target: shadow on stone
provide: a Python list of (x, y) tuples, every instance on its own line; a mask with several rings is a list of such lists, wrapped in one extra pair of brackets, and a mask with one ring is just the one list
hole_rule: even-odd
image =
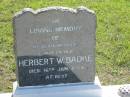
[(55, 84), (72, 83), (81, 82), (81, 81), (77, 75), (72, 71), (70, 65), (65, 63), (64, 62), (63, 58), (62, 58), (55, 56), (48, 55), (44, 55), (42, 56), (23, 56), (17, 57), (18, 72), (19, 76), (18, 75), (19, 81), (19, 86), (27, 86), (42, 85)]

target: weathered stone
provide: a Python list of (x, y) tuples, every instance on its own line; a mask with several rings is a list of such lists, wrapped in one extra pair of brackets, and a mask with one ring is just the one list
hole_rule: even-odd
[(14, 21), (14, 25), (15, 47), (15, 51), (17, 62), (17, 76), (19, 83), (20, 86), (25, 86), (44, 85), (56, 84), (79, 83), (83, 83), (94, 82), (95, 74), (95, 39), (96, 21), (96, 17), (93, 11), (91, 11), (83, 7), (82, 7), (75, 9), (68, 8), (64, 7), (50, 7), (48, 8), (42, 9), (35, 11), (31, 9), (27, 8), (20, 12), (16, 14), (13, 21)]

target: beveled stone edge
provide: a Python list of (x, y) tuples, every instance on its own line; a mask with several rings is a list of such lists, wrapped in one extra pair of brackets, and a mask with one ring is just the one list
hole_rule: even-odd
[(42, 8), (35, 10), (34, 10), (31, 8), (25, 8), (21, 11), (17, 12), (14, 16), (14, 18), (20, 17), (22, 15), (28, 12), (34, 14), (35, 15), (46, 12), (52, 10), (54, 10), (64, 12), (68, 12), (75, 13), (75, 14), (79, 12), (80, 11), (84, 11), (88, 13), (95, 14), (95, 12), (94, 11), (87, 8), (88, 7), (80, 6), (76, 8), (77, 9), (67, 7), (57, 6), (54, 6), (50, 7)]

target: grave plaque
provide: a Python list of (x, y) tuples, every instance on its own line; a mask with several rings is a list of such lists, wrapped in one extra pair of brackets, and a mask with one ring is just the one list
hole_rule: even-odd
[(27, 8), (20, 12), (16, 14), (13, 20), (14, 24), (15, 49), (16, 58), (17, 64), (17, 75), (19, 86), (28, 86), (58, 84), (82, 83), (94, 82), (95, 74), (95, 39), (96, 21), (96, 17), (93, 11), (87, 9), (83, 7), (82, 7), (75, 9), (68, 8), (64, 7), (50, 7), (48, 8), (42, 9), (35, 11), (31, 9)]

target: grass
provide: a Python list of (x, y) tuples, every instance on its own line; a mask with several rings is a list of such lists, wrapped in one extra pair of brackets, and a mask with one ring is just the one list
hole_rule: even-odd
[(36, 9), (49, 6), (63, 6), (75, 8), (78, 6), (85, 6), (95, 11), (95, 12), (97, 16), (97, 22), (96, 43), (96, 70), (99, 77), (103, 85), (114, 84), (119, 84), (130, 83), (130, 30), (130, 1), (128, 0), (0, 0), (0, 91), (3, 92), (7, 92), (12, 90), (12, 82), (15, 81), (15, 62), (13, 50), (13, 38), (12, 19), (13, 15), (18, 11), (19, 11), (26, 7), (30, 7), (34, 9)]

